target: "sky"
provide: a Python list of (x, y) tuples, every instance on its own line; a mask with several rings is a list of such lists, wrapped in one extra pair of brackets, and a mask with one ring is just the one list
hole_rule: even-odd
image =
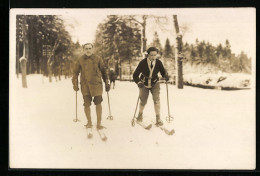
[[(243, 51), (250, 57), (254, 59), (256, 51), (256, 12), (255, 8), (175, 8), (166, 8), (162, 9), (158, 8), (142, 9), (132, 9), (127, 9), (31, 9), (24, 11), (21, 9), (13, 9), (13, 11), (17, 13), (22, 12), (29, 14), (52, 14), (61, 15), (67, 25), (67, 29), (70, 33), (74, 42), (78, 41), (82, 44), (94, 41), (96, 29), (99, 23), (101, 23), (105, 19), (107, 15), (152, 15), (165, 16), (169, 18), (169, 21), (165, 24), (159, 26), (155, 24), (153, 20), (149, 19), (147, 23), (147, 27), (146, 31), (147, 35), (147, 42), (148, 46), (152, 42), (154, 33), (156, 30), (159, 35), (162, 46), (164, 47), (166, 38), (170, 38), (170, 43), (174, 44), (176, 36), (172, 18), (173, 15), (177, 15), (178, 21), (180, 26), (187, 26), (189, 30), (183, 31), (183, 41), (191, 44), (196, 42), (195, 41), (197, 37), (200, 41), (204, 40), (211, 43), (215, 46), (220, 43), (224, 45), (227, 38), (231, 45), (231, 49), (233, 53), (238, 54)], [(164, 31), (160, 29), (164, 27)]]
[[(81, 13), (72, 14), (63, 16), (66, 22), (74, 24), (75, 28), (71, 29), (73, 36), (73, 40), (78, 40), (81, 44), (94, 41), (95, 33), (97, 25), (103, 21), (108, 14), (145, 14), (166, 16), (170, 19), (166, 24), (157, 26), (152, 19), (148, 20), (146, 32), (147, 34), (147, 43), (149, 44), (153, 41), (153, 37), (155, 30), (159, 35), (162, 46), (164, 47), (166, 38), (170, 38), (170, 43), (174, 44), (176, 36), (172, 18), (172, 15), (176, 14), (178, 19), (179, 25), (188, 27), (187, 31), (183, 31), (183, 42), (194, 43), (197, 37), (201, 41), (209, 42), (215, 45), (220, 44), (224, 45), (227, 38), (231, 45), (231, 51), (238, 55), (242, 50), (250, 57), (255, 58), (256, 42), (255, 44), (256, 36), (256, 27), (255, 8), (210, 8), (198, 9), (195, 8), (191, 9), (116, 9), (110, 11), (110, 9), (105, 10), (103, 9), (89, 9), (89, 12), (85, 11)], [(164, 31), (160, 29), (164, 27)]]

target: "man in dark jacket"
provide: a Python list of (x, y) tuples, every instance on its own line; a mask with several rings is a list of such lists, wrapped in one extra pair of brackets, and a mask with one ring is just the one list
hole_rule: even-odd
[[(113, 89), (115, 88), (115, 81), (117, 76), (113, 68), (110, 68), (109, 72), (109, 76), (110, 84)], [(113, 88), (112, 86), (113, 83)]]
[(93, 54), (93, 45), (90, 43), (88, 43), (83, 46), (83, 50), (84, 54), (77, 60), (73, 73), (72, 81), (74, 90), (77, 91), (79, 90), (78, 85), (78, 77), (79, 73), (81, 73), (80, 80), (81, 87), (81, 91), (83, 95), (84, 103), (84, 108), (86, 116), (88, 121), (86, 127), (91, 129), (92, 125), (91, 114), (90, 110), (90, 106), (93, 98), (93, 101), (96, 106), (97, 122), (97, 128), (102, 130), (103, 126), (101, 124), (102, 108), (101, 103), (103, 100), (102, 96), (103, 90), (102, 79), (104, 80), (106, 92), (110, 90), (110, 85), (109, 85), (105, 67), (102, 59), (97, 56)]
[(153, 97), (155, 111), (156, 117), (156, 125), (161, 126), (164, 124), (160, 118), (160, 82), (159, 84), (158, 79), (159, 81), (158, 74), (159, 71), (163, 78), (164, 77), (167, 82), (169, 78), (167, 74), (161, 61), (157, 59), (158, 49), (154, 47), (150, 47), (147, 51), (148, 55), (148, 57), (141, 60), (133, 74), (133, 78), (136, 84), (138, 85), (139, 89), (139, 99), (140, 97), (139, 113), (137, 119), (138, 121), (142, 121), (143, 117), (143, 111), (148, 99), (149, 91), (150, 91)]

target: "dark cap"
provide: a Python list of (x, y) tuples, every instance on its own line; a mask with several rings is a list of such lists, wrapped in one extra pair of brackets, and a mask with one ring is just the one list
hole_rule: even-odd
[(149, 55), (151, 51), (156, 51), (158, 53), (159, 52), (157, 48), (155, 47), (150, 47), (147, 51), (147, 52)]

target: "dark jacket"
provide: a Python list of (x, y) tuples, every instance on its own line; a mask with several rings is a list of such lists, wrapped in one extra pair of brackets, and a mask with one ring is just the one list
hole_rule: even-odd
[(152, 75), (150, 78), (150, 70), (147, 61), (148, 58), (144, 58), (144, 59), (140, 61), (136, 69), (133, 74), (133, 78), (135, 82), (136, 83), (140, 82), (140, 81), (144, 83), (145, 86), (148, 86), (148, 80), (151, 79), (151, 84), (152, 86), (159, 80), (158, 75), (158, 73), (159, 71), (163, 78), (164, 77), (165, 77), (166, 72), (164, 67), (161, 61), (158, 59), (155, 60), (155, 63)]
[(115, 81), (117, 76), (113, 70), (110, 70), (109, 73), (109, 80), (111, 81)]

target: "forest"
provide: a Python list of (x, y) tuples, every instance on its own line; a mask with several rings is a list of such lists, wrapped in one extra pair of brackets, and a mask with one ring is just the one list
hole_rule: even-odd
[[(26, 74), (41, 74), (48, 77), (51, 82), (53, 76), (60, 79), (62, 74), (66, 78), (71, 76), (74, 62), (81, 55), (82, 47), (79, 41), (73, 42), (69, 33), (66, 29), (65, 24), (61, 17), (56, 15), (16, 15), (16, 74), (21, 73), (21, 69), (19, 59), (24, 55), (27, 59), (27, 63)], [(114, 15), (110, 15), (102, 22), (97, 26), (94, 44), (95, 48), (95, 53), (103, 59), (108, 69), (113, 67), (121, 79), (122, 74), (131, 74), (133, 71), (133, 66), (145, 56), (144, 53), (148, 47), (155, 46), (160, 50), (159, 57), (169, 62), (172, 62), (174, 68), (175, 62), (175, 44), (171, 44), (168, 37), (163, 45), (160, 40), (160, 36), (155, 32), (151, 43), (147, 44), (146, 27), (149, 18), (154, 20), (157, 23), (162, 23), (163, 17), (143, 15), (130, 15), (124, 16)], [(251, 66), (252, 58), (250, 58), (242, 51), (237, 55), (231, 51), (231, 44), (227, 38), (224, 44), (213, 45), (208, 41), (201, 41), (197, 38), (196, 41), (189, 43), (185, 42), (181, 46), (183, 58), (183, 64), (196, 65), (202, 67), (206, 66), (222, 72), (233, 73), (251, 73)], [(130, 65), (129, 70), (125, 71), (126, 65)]]

